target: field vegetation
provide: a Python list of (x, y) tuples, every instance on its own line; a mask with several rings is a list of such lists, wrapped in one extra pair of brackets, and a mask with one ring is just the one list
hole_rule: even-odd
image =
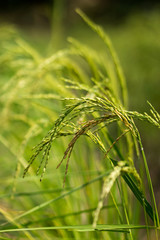
[[(153, 192), (154, 182), (157, 187), (156, 178), (148, 165), (147, 159), (152, 160), (151, 169), (158, 168), (158, 140), (160, 124), (158, 79), (160, 75), (158, 68), (159, 64), (158, 54), (159, 46), (158, 38), (160, 31), (157, 23), (158, 13), (151, 14), (149, 19), (145, 14), (141, 16), (137, 15), (130, 19), (123, 27), (119, 26), (114, 30), (108, 26), (108, 32), (112, 39), (113, 44), (106, 32), (106, 26), (101, 27), (89, 19), (79, 8), (78, 13), (86, 27), (83, 26), (82, 35), (73, 28), (73, 37), (68, 37), (68, 44), (61, 44), (65, 46), (57, 50), (53, 49), (53, 43), (48, 44), (45, 55), (43, 40), (37, 44), (38, 40), (33, 38), (26, 40), (26, 34), (22, 37), (16, 28), (9, 26), (2, 26), (0, 32), (1, 45), (0, 50), (0, 103), (1, 113), (0, 148), (1, 156), (0, 239), (129, 239), (158, 239), (159, 233), (158, 194)], [(152, 21), (157, 39), (149, 35), (147, 27)], [(140, 25), (137, 19), (146, 21), (146, 26)], [(136, 37), (132, 37), (134, 30)], [(122, 67), (118, 56), (120, 55)]]

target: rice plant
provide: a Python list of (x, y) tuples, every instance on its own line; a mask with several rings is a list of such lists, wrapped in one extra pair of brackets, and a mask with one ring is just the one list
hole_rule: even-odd
[[(3, 151), (12, 156), (11, 171), (15, 175), (5, 179), (8, 193), (1, 196), (1, 224), (0, 233), (2, 239), (122, 239), (138, 239), (143, 235), (150, 239), (158, 239), (159, 231), (159, 218), (155, 196), (140, 133), (136, 125), (136, 120), (145, 121), (160, 129), (160, 115), (149, 102), (150, 113), (141, 113), (128, 110), (128, 97), (125, 77), (117, 55), (110, 39), (101, 27), (92, 22), (79, 8), (77, 12), (88, 26), (97, 34), (104, 45), (104, 52), (100, 54), (95, 50), (73, 38), (68, 38), (69, 46), (65, 49), (61, 50), (46, 58), (42, 56), (26, 42), (20, 38), (16, 30), (6, 26), (1, 33), (2, 44), (0, 60), (2, 76), (0, 104), (2, 109), (1, 114), (1, 129), (0, 140)], [(36, 141), (37, 145), (31, 150)], [(6, 161), (3, 156), (4, 167)]]

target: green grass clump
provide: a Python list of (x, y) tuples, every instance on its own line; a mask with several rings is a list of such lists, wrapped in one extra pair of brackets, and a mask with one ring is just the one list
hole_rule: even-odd
[[(13, 159), (10, 169), (16, 168), (15, 176), (5, 179), (8, 194), (3, 194), (1, 198), (3, 207), (0, 208), (2, 215), (0, 232), (4, 238), (17, 238), (43, 239), (138, 239), (141, 234), (147, 234), (149, 240), (151, 234), (155, 233), (155, 239), (158, 239), (159, 225), (159, 217), (151, 179), (139, 131), (136, 126), (135, 121), (145, 121), (160, 129), (160, 115), (149, 102), (151, 114), (128, 110), (128, 98), (125, 78), (116, 53), (109, 38), (100, 26), (94, 24), (81, 10), (76, 11), (89, 26), (102, 40), (104, 44), (104, 51), (101, 55), (95, 50), (72, 38), (68, 39), (70, 44), (68, 48), (59, 51), (47, 58), (43, 57), (27, 43), (19, 37), (18, 33), (13, 28), (5, 28), (1, 37), (3, 41), (0, 60), (2, 76), (1, 94), (0, 103), (2, 108), (0, 142), (2, 151)], [(30, 148), (35, 142), (39, 142), (31, 152)], [(11, 173), (7, 169), (3, 176)], [(2, 159), (5, 167), (5, 159), (3, 155)], [(145, 193), (149, 189), (149, 197)], [(144, 186), (147, 180), (148, 186)], [(31, 175), (27, 175), (30, 170)]]

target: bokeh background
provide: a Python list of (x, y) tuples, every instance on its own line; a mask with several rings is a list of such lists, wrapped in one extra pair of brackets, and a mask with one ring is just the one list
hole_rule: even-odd
[(50, 43), (50, 38), (53, 38), (53, 43), (52, 50), (62, 49), (67, 43), (67, 37), (70, 36), (76, 37), (82, 41), (87, 43), (94, 47), (101, 48), (97, 40), (88, 29), (75, 12), (75, 8), (80, 8), (98, 24), (102, 25), (111, 38), (118, 54), (126, 76), (130, 99), (130, 107), (142, 111), (146, 110), (146, 100), (150, 101), (158, 111), (160, 110), (159, 103), (159, 77), (160, 45), (159, 41), (160, 31), (159, 27), (160, 15), (160, 5), (158, 0), (150, 1), (118, 1), (90, 0), (68, 0), (56, 1), (50, 0), (46, 1), (40, 0), (27, 1), (13, 0), (0, 1), (0, 24), (8, 23), (14, 25), (20, 29), (22, 35), (33, 44), (33, 46), (46, 54), (46, 49)]
[[(0, 1), (0, 24), (11, 24), (16, 26), (20, 31), (22, 36), (28, 41), (37, 49), (45, 54), (48, 47), (48, 55), (52, 52), (67, 46), (67, 37), (72, 36), (77, 38), (83, 42), (97, 48), (101, 48), (100, 44), (97, 40), (94, 35), (75, 13), (75, 8), (79, 7), (90, 17), (97, 23), (102, 25), (110, 37), (119, 56), (127, 81), (129, 96), (129, 109), (144, 112), (149, 110), (147, 100), (151, 102), (156, 109), (160, 112), (160, 29), (160, 5), (158, 0), (147, 1), (143, 0), (139, 1), (115, 0), (61, 0), (62, 1), (42, 0), (23, 1), (17, 0)], [(154, 186), (157, 193), (159, 187), (158, 176), (160, 169), (159, 132), (155, 129), (146, 124), (137, 123), (140, 128), (148, 158), (150, 168)]]
[[(160, 5), (158, 0), (143, 0), (139, 1), (115, 0), (62, 0), (58, 1), (46, 0), (34, 0), (30, 1), (24, 0), (6, 0), (0, 2), (0, 24), (3, 25), (11, 24), (18, 28), (22, 37), (26, 40), (43, 55), (50, 56), (53, 52), (58, 50), (67, 46), (67, 37), (72, 36), (86, 44), (98, 49), (102, 50), (102, 46), (95, 36), (82, 21), (75, 11), (77, 7), (82, 9), (90, 18), (103, 27), (110, 37), (116, 50), (126, 77), (129, 96), (129, 109), (144, 112), (149, 112), (149, 106), (146, 101), (150, 101), (157, 111), (160, 112)], [(157, 199), (160, 199), (159, 183), (160, 163), (160, 135), (158, 130), (148, 124), (137, 122), (142, 138), (153, 183), (154, 189), (156, 193)]]

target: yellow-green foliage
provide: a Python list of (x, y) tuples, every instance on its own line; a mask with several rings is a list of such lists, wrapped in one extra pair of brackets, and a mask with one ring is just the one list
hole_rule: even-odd
[[(17, 164), (15, 177), (10, 190), (12, 198), (16, 198), (18, 186), (22, 195), (25, 184), (30, 193), (31, 199), (20, 204), (22, 213), (13, 214), (1, 210), (3, 218), (0, 232), (6, 232), (2, 225), (7, 226), (5, 221), (18, 228), (39, 224), (39, 229), (43, 230), (43, 236), (37, 235), (42, 239), (57, 238), (70, 238), (79, 239), (82, 235), (76, 230), (87, 232), (84, 237), (104, 239), (114, 237), (120, 239), (135, 239), (136, 233), (132, 230), (144, 227), (130, 224), (138, 224), (134, 218), (134, 213), (131, 208), (131, 203), (134, 207), (140, 204), (144, 212), (146, 228), (149, 228), (149, 221), (155, 229), (159, 226), (159, 218), (151, 180), (139, 132), (135, 124), (134, 119), (147, 121), (160, 129), (160, 115), (149, 102), (152, 115), (128, 110), (128, 99), (125, 78), (117, 56), (110, 40), (102, 28), (93, 23), (86, 15), (77, 9), (78, 13), (83, 19), (99, 36), (104, 44), (104, 54), (100, 54), (96, 51), (74, 39), (69, 37), (69, 47), (54, 53), (49, 57), (45, 58), (20, 37), (15, 29), (5, 26), (0, 31), (0, 39), (2, 43), (0, 51), (1, 84), (0, 95), (1, 117), (0, 121), (1, 125), (0, 142), (14, 157), (11, 166)], [(139, 170), (140, 161), (144, 166), (150, 191), (151, 205), (146, 198), (143, 183), (144, 179)], [(40, 198), (36, 199), (25, 179), (31, 181), (34, 173), (41, 175), (40, 180), (45, 179), (40, 183), (36, 177), (32, 180), (39, 191)], [(44, 198), (43, 193), (54, 193), (53, 188), (63, 193), (53, 198), (52, 194)], [(36, 239), (36, 234), (30, 234), (24, 230), (25, 238)], [(100, 211), (111, 205), (113, 212), (106, 212), (100, 215)], [(44, 207), (48, 207), (46, 214), (46, 221), (42, 219)], [(108, 224), (120, 224), (122, 228), (114, 227), (108, 227)], [(61, 187), (63, 177), (67, 193)], [(63, 167), (62, 174), (58, 175), (59, 171), (54, 168)], [(56, 231), (52, 234), (47, 231), (47, 227)], [(98, 229), (102, 230), (100, 223), (104, 224), (101, 236)], [(64, 201), (62, 205), (57, 203), (58, 199)], [(107, 196), (108, 205), (103, 206)], [(92, 218), (92, 211), (95, 211), (94, 220)], [(32, 153), (30, 148), (36, 144)], [(6, 205), (10, 207), (10, 198)], [(31, 169), (30, 176), (25, 176)], [(63, 229), (69, 229), (74, 231), (68, 232)], [(85, 212), (84, 218), (79, 216)], [(2, 161), (7, 161), (3, 155)], [(32, 215), (31, 221), (27, 215)], [(65, 216), (70, 216), (68, 222)], [(62, 165), (66, 160), (66, 167)], [(46, 171), (48, 165), (49, 176)], [(104, 178), (104, 185), (100, 180)], [(22, 180), (22, 175), (27, 178)], [(77, 228), (71, 226), (77, 224)], [(74, 191), (78, 195), (73, 195)], [(117, 216), (116, 220), (112, 216)], [(20, 222), (22, 217), (24, 221)]]

